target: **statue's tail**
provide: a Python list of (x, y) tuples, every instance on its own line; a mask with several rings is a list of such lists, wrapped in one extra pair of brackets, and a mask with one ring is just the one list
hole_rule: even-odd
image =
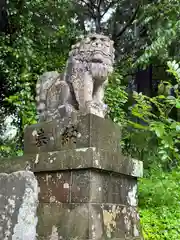
[(54, 71), (50, 72), (46, 72), (40, 76), (37, 82), (36, 87), (36, 98), (37, 112), (39, 116), (40, 119), (43, 119), (45, 116), (46, 109), (47, 95), (48, 90), (56, 80), (59, 76), (60, 74), (58, 72)]

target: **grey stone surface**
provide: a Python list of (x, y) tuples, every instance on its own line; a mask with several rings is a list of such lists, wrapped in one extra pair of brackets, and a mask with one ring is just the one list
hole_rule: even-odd
[[(38, 234), (37, 240), (43, 240), (47, 239), (58, 240), (60, 239), (65, 240), (105, 240), (109, 239), (114, 240), (142, 240), (141, 233), (141, 229), (139, 223), (139, 217), (137, 213), (137, 209), (133, 207), (129, 207), (118, 204), (111, 204), (103, 203), (105, 204), (91, 203), (76, 203), (72, 204), (58, 203), (41, 203), (39, 207), (38, 212), (39, 219), (37, 228)], [(46, 231), (44, 231), (44, 226), (46, 226)]]
[(28, 171), (21, 171), (15, 172), (10, 174), (0, 173), (0, 240), (36, 240), (36, 233), (37, 217), (36, 213), (38, 205), (38, 184), (36, 179), (33, 173)]
[(94, 170), (86, 169), (88, 170), (64, 171), (60, 171), (57, 173), (36, 173), (36, 176), (40, 187), (41, 185), (41, 190), (39, 196), (40, 202), (48, 203), (59, 203), (57, 202), (64, 203), (110, 203), (119, 204), (123, 205), (137, 207), (137, 183), (136, 178), (124, 176), (120, 174), (116, 174), (111, 172), (105, 171)]
[[(25, 134), (25, 152), (24, 156), (0, 161), (0, 172), (4, 172), (9, 173), (20, 170), (30, 170), (35, 174), (40, 190), (39, 195), (37, 234), (37, 240), (126, 240), (143, 240), (137, 208), (137, 177), (142, 177), (143, 167), (142, 162), (123, 156), (119, 145), (120, 139), (120, 131), (119, 127), (110, 121), (91, 114), (83, 115), (75, 115), (71, 118), (58, 119), (45, 123), (40, 123), (27, 128)], [(21, 192), (25, 188), (20, 182), (20, 188), (16, 196), (21, 196)], [(18, 227), (27, 223), (19, 221)], [(17, 205), (18, 205), (21, 198), (17, 198)], [(7, 213), (11, 210), (2, 209)], [(13, 219), (13, 223), (18, 221)], [(16, 227), (11, 229), (21, 229)], [(37, 222), (35, 220), (34, 227)], [(9, 194), (12, 195), (10, 190)]]
[(64, 170), (92, 168), (102, 170), (119, 173), (135, 177), (142, 177), (143, 173), (143, 162), (127, 157), (123, 156), (120, 152), (111, 152), (107, 150), (99, 149), (92, 147), (89, 148), (84, 148), (64, 150), (60, 151), (48, 152), (42, 152), (34, 154), (25, 154), (24, 156), (11, 159), (3, 161), (0, 161), (0, 172), (4, 172), (9, 173), (16, 171), (29, 169), (34, 172), (47, 172)]
[(66, 149), (73, 149), (80, 148), (95, 147), (101, 149), (109, 150), (111, 152), (115, 152), (120, 151), (120, 146), (121, 130), (118, 126), (108, 119), (104, 119), (92, 114), (88, 114), (83, 116), (78, 116), (77, 118), (73, 119), (54, 120), (54, 121), (32, 125), (26, 128), (24, 138), (24, 149), (25, 153), (37, 153), (41, 152), (54, 151)]
[(88, 113), (92, 113), (103, 118), (106, 112), (106, 107), (103, 101), (105, 84), (107, 84), (109, 74), (113, 72), (114, 54), (113, 42), (107, 36), (96, 34), (90, 34), (75, 45), (72, 48), (69, 54), (65, 70), (64, 75), (60, 76), (57, 72), (47, 72), (42, 75), (37, 82), (36, 89), (37, 94), (36, 98), (37, 102), (37, 108), (40, 121), (45, 121), (57, 118), (69, 117), (73, 112), (78, 112), (79, 114)]

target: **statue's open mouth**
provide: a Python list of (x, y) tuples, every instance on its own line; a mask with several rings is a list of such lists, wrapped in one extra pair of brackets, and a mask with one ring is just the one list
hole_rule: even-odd
[(102, 63), (104, 62), (100, 59), (94, 58), (92, 60), (93, 63)]

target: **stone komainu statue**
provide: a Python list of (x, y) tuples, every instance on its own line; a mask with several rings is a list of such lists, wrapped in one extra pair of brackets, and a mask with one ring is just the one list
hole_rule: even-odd
[(106, 110), (105, 104), (103, 102), (104, 92), (104, 88), (107, 83), (109, 74), (113, 72), (114, 54), (113, 42), (107, 36), (95, 34), (91, 34), (72, 47), (67, 62), (65, 72), (63, 75), (55, 71), (44, 73), (39, 79), (36, 86), (36, 93), (37, 109), (39, 117), (39, 121), (48, 121), (57, 118), (70, 117), (72, 112), (85, 113), (92, 113), (104, 118)]

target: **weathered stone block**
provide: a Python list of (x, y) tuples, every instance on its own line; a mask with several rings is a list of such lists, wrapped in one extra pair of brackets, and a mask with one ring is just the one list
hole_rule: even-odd
[(137, 206), (137, 187), (136, 178), (132, 177), (128, 177), (123, 175), (106, 171), (102, 171), (86, 169), (87, 170), (60, 171), (56, 173), (35, 173), (41, 189), (39, 197), (40, 202), (50, 203), (54, 202), (67, 203), (109, 203), (120, 204), (128, 206)]
[(69, 202), (70, 196), (69, 185), (70, 187), (71, 181), (71, 172), (65, 171), (65, 172), (58, 173), (60, 172), (54, 173), (55, 172), (49, 173), (37, 173), (36, 177), (38, 181), (40, 187), (40, 191), (39, 198), (40, 202), (50, 203), (53, 202), (65, 202), (63, 203)]
[(115, 152), (120, 150), (120, 142), (121, 132), (119, 126), (106, 119), (104, 119), (92, 114), (88, 114), (83, 116), (78, 116), (74, 119), (69, 119), (55, 120), (50, 122), (46, 122), (30, 126), (26, 128), (24, 137), (25, 139), (24, 149), (25, 153), (30, 153), (47, 152), (60, 150), (67, 149), (72, 149), (92, 147), (97, 147), (95, 148), (110, 150), (111, 152)]
[(34, 172), (49, 172), (62, 170), (75, 169), (84, 169), (91, 168), (109, 171), (111, 172), (115, 172), (136, 177), (142, 177), (143, 171), (143, 166), (142, 162), (128, 157), (123, 156), (120, 152), (111, 152), (107, 150), (100, 149), (94, 148), (81, 148), (79, 149), (74, 149), (66, 150), (51, 152), (42, 152), (34, 154), (27, 154), (21, 157), (17, 157), (12, 159), (0, 161), (0, 172), (10, 173), (14, 171), (24, 170), (28, 169)]
[(49, 204), (43, 203), (39, 205), (38, 214), (39, 218), (37, 230), (39, 234), (37, 240), (43, 239), (43, 240), (47, 239), (78, 240), (94, 240), (92, 239), (101, 240), (105, 240), (109, 239), (114, 240), (141, 240), (139, 220), (136, 208), (132, 207), (129, 207), (117, 204), (103, 204), (91, 203), (77, 204), (79, 203), (71, 204), (53, 203)]
[(0, 161), (0, 172), (10, 173), (15, 171), (24, 170), (31, 170), (35, 174), (40, 190), (38, 211), (37, 240), (105, 240), (109, 239), (114, 240), (142, 240), (138, 216), (137, 205), (137, 177), (142, 177), (143, 167), (142, 162), (123, 156), (119, 147), (120, 137), (120, 130), (118, 126), (109, 121), (90, 114), (83, 116), (79, 116), (73, 119), (56, 120), (31, 126), (26, 129), (25, 136), (25, 154), (24, 156), (4, 161)]
[(0, 239), (5, 240), (11, 239), (14, 240), (36, 240), (36, 233), (37, 217), (36, 212), (38, 204), (38, 186), (37, 181), (33, 173), (25, 171), (17, 172), (10, 174), (0, 173)]

